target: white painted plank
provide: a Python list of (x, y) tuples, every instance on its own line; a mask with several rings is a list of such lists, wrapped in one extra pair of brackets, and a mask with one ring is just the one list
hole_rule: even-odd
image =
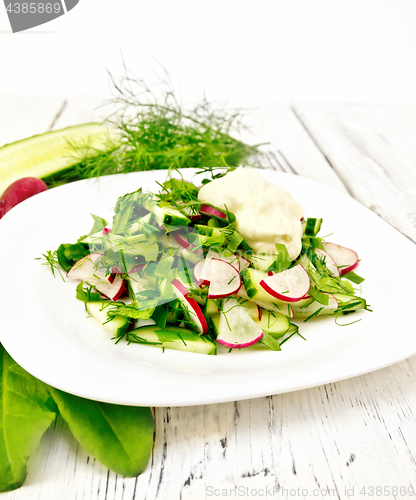
[[(248, 130), (242, 131), (241, 138), (250, 144), (269, 142), (260, 149), (268, 152), (267, 156), (275, 168), (286, 172), (293, 173), (312, 179), (330, 186), (342, 192), (348, 193), (343, 183), (327, 161), (322, 153), (316, 146), (310, 136), (289, 106), (277, 104), (271, 104), (262, 108), (247, 112), (246, 119)], [(266, 158), (264, 163), (267, 168), (269, 163)]]
[(113, 107), (104, 105), (106, 100), (105, 96), (95, 95), (77, 94), (66, 98), (67, 105), (64, 111), (56, 121), (54, 125), (54, 129), (63, 128), (76, 125), (83, 123), (98, 122), (102, 121), (109, 116)]
[(416, 107), (352, 105), (324, 105), (296, 104), (294, 109), (315, 141), (325, 154), (335, 170), (354, 197), (416, 242), (416, 144), (414, 139), (416, 135)]
[(34, 96), (0, 95), (0, 147), (6, 144), (20, 140), (30, 136), (43, 133), (51, 129), (55, 121), (64, 108), (66, 100), (61, 96)]

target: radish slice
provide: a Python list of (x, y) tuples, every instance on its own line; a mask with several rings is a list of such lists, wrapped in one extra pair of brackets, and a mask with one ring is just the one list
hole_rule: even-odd
[(210, 283), (209, 280), (203, 279), (201, 279), (201, 277), (204, 265), (204, 261), (200, 261), (194, 266), (193, 270), (193, 274), (196, 282), (199, 286), (200, 287), (205, 286), (209, 286)]
[(210, 270), (210, 282), (208, 294), (208, 299), (222, 298), (233, 294), (237, 292), (241, 285), (241, 279), (238, 271), (230, 263), (220, 259), (213, 258), (211, 261)]
[(241, 272), (245, 269), (249, 267), (251, 263), (250, 262), (249, 260), (244, 257), (240, 255), (239, 258), (239, 271)]
[(321, 249), (317, 248), (316, 247), (315, 252), (316, 254), (320, 260), (324, 260), (326, 266), (328, 271), (332, 276), (339, 277), (340, 273), (336, 264), (333, 258), (325, 251)]
[(219, 343), (229, 348), (243, 348), (251, 346), (260, 340), (263, 336), (263, 332), (255, 323), (243, 306), (240, 305), (236, 299), (228, 299), (223, 302), (222, 311), (220, 316), (217, 340)]
[(67, 277), (73, 279), (78, 279), (84, 281), (89, 278), (93, 276), (93, 274), (97, 272), (98, 263), (101, 260), (102, 254), (98, 253), (94, 253), (86, 256), (77, 261), (67, 273)]
[(103, 254), (95, 253), (82, 258), (68, 271), (67, 276), (69, 278), (78, 279), (85, 282), (89, 285), (93, 287), (103, 295), (108, 298), (114, 301), (118, 299), (125, 291), (125, 283), (121, 276), (107, 273), (106, 269), (100, 268), (100, 260)]
[(199, 305), (195, 300), (195, 299), (189, 296), (189, 291), (178, 279), (174, 279), (171, 284), (172, 284), (174, 292), (180, 301), (184, 309), (188, 314), (189, 320), (194, 323), (197, 328), (200, 334), (204, 334), (208, 333), (208, 325)]
[(214, 207), (208, 205), (202, 204), (200, 208), (200, 213), (203, 214), (216, 217), (223, 219), (226, 219), (227, 217), (226, 213), (225, 213), (218, 209)]
[(92, 278), (85, 281), (87, 284), (93, 287), (103, 295), (110, 299), (114, 301), (118, 300), (125, 291), (126, 287), (125, 282), (120, 275), (117, 275), (113, 282), (109, 282), (107, 278), (107, 282), (96, 278)]
[(243, 282), (236, 294), (236, 295), (243, 298), (249, 302), (252, 302), (262, 308), (270, 311), (277, 312), (286, 316), (291, 320), (294, 316), (293, 310), (291, 306), (288, 302), (279, 301), (278, 299), (273, 299), (269, 302), (258, 300), (254, 298), (249, 298), (246, 291)]
[(301, 265), (297, 265), (292, 268), (278, 273), (263, 279), (260, 284), (270, 295), (286, 302), (294, 302), (299, 300), (306, 295), (310, 287), (310, 279), (305, 269)]
[(204, 260), (204, 266), (201, 272), (200, 279), (206, 281), (208, 285), (210, 281), (210, 272), (211, 262), (213, 258), (217, 259), (222, 260), (230, 264), (239, 272), (240, 270), (239, 258), (235, 255), (225, 256), (216, 252), (212, 250), (209, 250)]
[(327, 242), (323, 242), (324, 249), (330, 256), (334, 261), (336, 265), (339, 269), (341, 275), (349, 272), (356, 268), (358, 264), (358, 256), (356, 252), (350, 249), (333, 243)]
[(175, 233), (175, 238), (178, 243), (184, 248), (186, 249), (190, 249), (193, 245), (178, 231), (176, 232)]

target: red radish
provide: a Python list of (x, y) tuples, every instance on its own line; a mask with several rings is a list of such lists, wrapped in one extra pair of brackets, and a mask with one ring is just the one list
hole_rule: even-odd
[(114, 301), (118, 300), (126, 290), (125, 280), (122, 279), (120, 275), (117, 275), (113, 282), (110, 282), (107, 278), (107, 281), (101, 279), (93, 278), (86, 280), (87, 284), (93, 287), (103, 295)]
[(125, 291), (125, 283), (120, 275), (115, 275), (114, 273), (108, 274), (105, 268), (100, 267), (100, 261), (103, 254), (97, 253), (90, 254), (76, 262), (72, 268), (67, 272), (67, 277), (73, 279), (78, 279), (85, 282), (96, 289), (102, 294), (114, 301), (118, 299)]
[(358, 256), (356, 252), (350, 249), (333, 243), (327, 242), (323, 242), (324, 249), (330, 256), (332, 258), (339, 269), (341, 275), (345, 274), (351, 271), (357, 267), (359, 261)]
[(193, 245), (188, 241), (184, 237), (179, 231), (178, 231), (174, 233), (174, 235), (176, 240), (182, 247), (186, 249), (190, 249)]
[(204, 261), (200, 261), (194, 266), (193, 273), (195, 280), (199, 287), (205, 286), (209, 286), (210, 283), (209, 280), (203, 279), (201, 279), (202, 272), (204, 265)]
[(106, 235), (110, 233), (111, 233), (111, 229), (106, 227), (104, 227), (102, 233), (104, 234), (102, 235)]
[(189, 320), (195, 324), (198, 330), (202, 334), (208, 333), (208, 326), (205, 318), (200, 307), (193, 297), (189, 296), (189, 291), (178, 279), (174, 279), (171, 284), (172, 284), (175, 295), (177, 296), (186, 312), (188, 313)]
[(305, 296), (309, 290), (310, 286), (310, 279), (305, 269), (301, 265), (297, 265), (292, 268), (278, 273), (263, 279), (260, 284), (270, 295), (286, 302), (294, 302), (299, 300)]
[(202, 215), (200, 214), (194, 214), (190, 216), (192, 222), (196, 222), (200, 220), (202, 217)]
[(211, 260), (210, 271), (210, 281), (208, 295), (208, 299), (222, 298), (233, 294), (237, 292), (241, 285), (241, 279), (238, 271), (229, 263), (223, 260), (214, 258)]
[(275, 273), (271, 270), (268, 271), (268, 276), (273, 276)]
[(203, 203), (200, 207), (200, 213), (206, 215), (212, 216), (223, 219), (226, 219), (227, 217), (226, 213), (225, 213), (218, 209), (214, 207), (204, 204)]
[(268, 302), (254, 299), (256, 298), (249, 298), (246, 291), (243, 282), (236, 294), (236, 295), (250, 302), (252, 302), (262, 308), (270, 311), (277, 312), (286, 316), (291, 320), (294, 316), (293, 310), (291, 306), (288, 302), (279, 301), (278, 299), (272, 299), (273, 301)]
[(315, 252), (319, 259), (324, 261), (329, 273), (333, 276), (338, 277), (340, 276), (340, 273), (336, 264), (335, 263), (334, 259), (325, 251), (321, 249), (317, 248), (316, 247)]
[(102, 254), (98, 253), (94, 253), (86, 256), (77, 261), (67, 273), (67, 277), (73, 279), (78, 279), (84, 281), (89, 278), (94, 276), (92, 275), (97, 272), (98, 263), (101, 260)]
[(218, 331), (217, 341), (226, 347), (231, 348), (243, 348), (251, 346), (260, 340), (263, 336), (263, 332), (252, 319), (244, 307), (238, 303), (237, 299), (231, 298), (224, 300), (220, 317)]
[(258, 320), (261, 321), (262, 315), (262, 311), (259, 305), (257, 305), (258, 311)]
[(201, 273), (200, 278), (201, 279), (208, 282), (209, 285), (210, 277), (210, 272), (211, 260), (214, 258), (225, 261), (231, 265), (240, 273), (240, 262), (239, 257), (233, 254), (229, 256), (225, 256), (216, 252), (210, 249), (204, 260), (204, 266)]
[(241, 272), (245, 269), (249, 267), (250, 265), (251, 264), (249, 260), (244, 257), (245, 256), (240, 255), (238, 259), (239, 265), (239, 271)]
[(5, 190), (0, 199), (0, 219), (12, 208), (23, 201), (35, 195), (48, 189), (46, 184), (40, 179), (33, 177), (25, 177), (14, 182)]

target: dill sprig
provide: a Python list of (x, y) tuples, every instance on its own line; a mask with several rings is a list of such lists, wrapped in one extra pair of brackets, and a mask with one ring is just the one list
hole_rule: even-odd
[(143, 80), (131, 77), (127, 74), (118, 80), (110, 75), (115, 94), (114, 98), (108, 102), (116, 109), (106, 121), (119, 133), (120, 142), (109, 145), (107, 151), (91, 157), (91, 147), (84, 145), (80, 147), (72, 145), (74, 156), (81, 160), (77, 165), (48, 179), (49, 187), (80, 179), (119, 173), (150, 170), (187, 168), (196, 168), (202, 172), (210, 172), (214, 179), (217, 169), (233, 169), (240, 165), (248, 165), (252, 156), (258, 153), (257, 146), (250, 146), (232, 137), (231, 133), (237, 133), (242, 127), (242, 110), (215, 109), (205, 96), (200, 103), (190, 109), (185, 109), (176, 98), (172, 84), (167, 80), (161, 82), (161, 97), (157, 97), (153, 91)]

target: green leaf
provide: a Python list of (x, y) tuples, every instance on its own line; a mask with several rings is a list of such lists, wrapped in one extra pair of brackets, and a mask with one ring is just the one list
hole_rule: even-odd
[(76, 290), (76, 298), (81, 301), (84, 302), (88, 302), (99, 301), (101, 300), (101, 296), (99, 292), (95, 292), (92, 288), (91, 286), (83, 287), (83, 282), (82, 282), (77, 285)]
[(75, 263), (83, 257), (90, 253), (89, 248), (87, 244), (78, 243), (76, 244), (61, 244), (57, 251), (57, 256), (59, 264), (67, 273)]
[(51, 393), (58, 406), (60, 412), (74, 436), (85, 450), (92, 455), (104, 465), (116, 473), (129, 477), (134, 477), (144, 471), (148, 462), (153, 446), (154, 422), (150, 408), (117, 405), (93, 401), (71, 395), (51, 387)]
[(121, 316), (129, 318), (138, 319), (149, 319), (152, 315), (154, 311), (154, 306), (151, 306), (151, 302), (149, 300), (148, 304), (144, 303), (144, 308), (139, 309), (135, 304), (127, 305), (121, 302), (113, 302), (108, 306), (107, 311), (107, 316), (112, 319), (115, 316)]
[(100, 217), (93, 214), (90, 215), (94, 218), (94, 223), (92, 228), (89, 233), (89, 235), (91, 235), (103, 230), (108, 224), (108, 222), (104, 219)]
[(30, 456), (35, 450), (42, 436), (54, 420), (57, 413), (57, 408), (46, 385), (29, 374), (24, 370), (11, 358), (0, 344), (0, 372), (1, 376), (0, 395), (0, 491), (9, 491), (20, 487), (24, 482), (27, 472), (27, 463)]
[(320, 304), (327, 305), (329, 304), (329, 298), (328, 294), (324, 293), (322, 293), (317, 290), (312, 286), (311, 285), (308, 292), (313, 298), (313, 299), (320, 303)]
[(344, 274), (342, 277), (347, 279), (356, 284), (361, 284), (365, 279), (355, 273), (351, 271), (351, 272)]
[(276, 249), (277, 253), (277, 256), (275, 260), (272, 264), (266, 271), (273, 270), (279, 272), (288, 269), (291, 264), (291, 261), (288, 252), (287, 247), (283, 244), (275, 244)]
[(260, 341), (263, 344), (268, 347), (272, 350), (276, 351), (280, 351), (281, 350), (279, 342), (269, 333), (265, 331), (263, 331), (263, 336)]

